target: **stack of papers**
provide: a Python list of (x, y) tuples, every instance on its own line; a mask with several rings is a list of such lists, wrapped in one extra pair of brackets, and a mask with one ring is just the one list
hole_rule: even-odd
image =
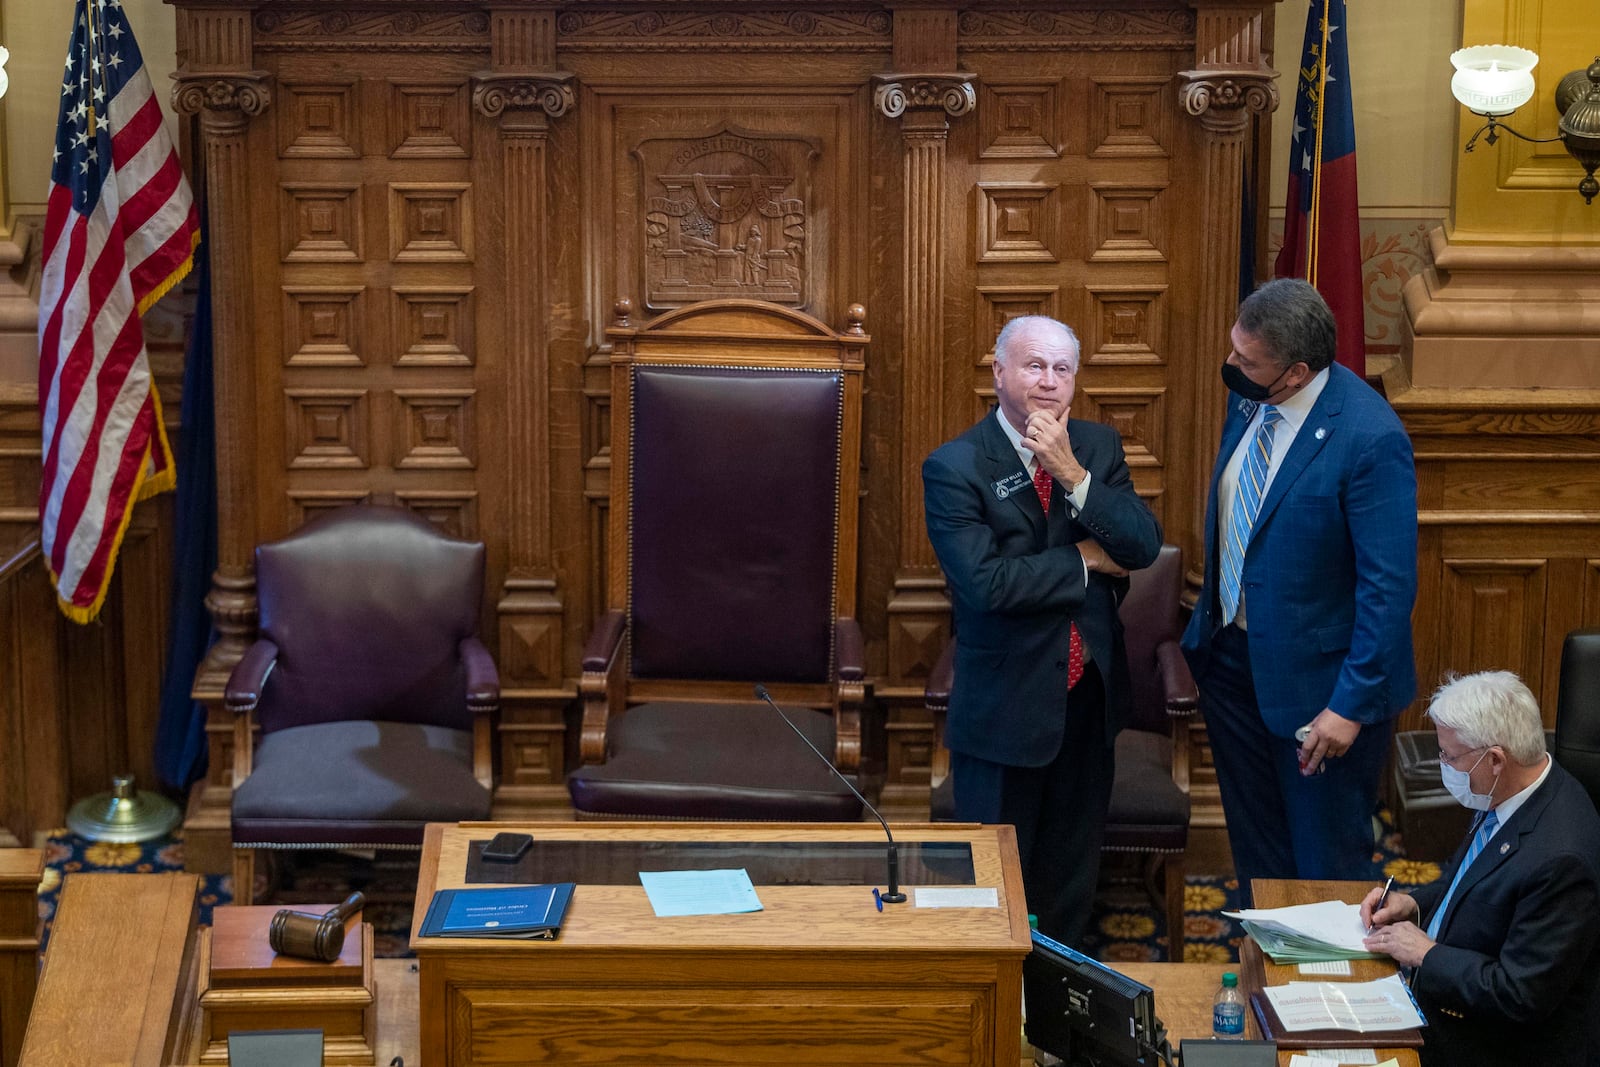
[(1361, 919), (1359, 906), (1336, 901), (1324, 902), (1271, 909), (1245, 909), (1224, 914), (1238, 919), (1246, 932), (1254, 938), (1263, 951), (1277, 963), (1297, 963), (1333, 960), (1379, 958), (1363, 946), (1366, 928)]
[(1263, 990), (1285, 1031), (1327, 1030), (1331, 1029), (1367, 1033), (1412, 1030), (1426, 1025), (1407, 988), (1397, 974), (1380, 980), (1356, 983), (1292, 982)]

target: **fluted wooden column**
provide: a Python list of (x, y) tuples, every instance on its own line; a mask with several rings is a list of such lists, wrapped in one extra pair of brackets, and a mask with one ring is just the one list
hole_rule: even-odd
[[(1172, 484), (1207, 485), (1223, 421), (1226, 391), (1219, 374), (1238, 303), (1239, 247), (1245, 160), (1251, 115), (1273, 111), (1277, 105), (1276, 73), (1264, 63), (1262, 48), (1263, 3), (1190, 1), (1196, 10), (1196, 68), (1179, 74), (1181, 103), (1187, 113), (1197, 119), (1205, 132), (1195, 225), (1208, 238), (1202, 243), (1195, 309), (1195, 335), (1201, 353), (1189, 363), (1189, 381), (1173, 381), (1188, 398), (1194, 414), (1188, 421), (1190, 440), (1175, 447), (1169, 463)], [(1167, 538), (1181, 543), (1193, 586), (1203, 560), (1205, 492), (1196, 493), (1197, 514), (1169, 517)]]
[[(1188, 442), (1175, 442), (1169, 464), (1172, 483), (1207, 486), (1219, 441), (1227, 396), (1219, 374), (1238, 304), (1239, 248), (1244, 170), (1251, 114), (1271, 111), (1277, 106), (1276, 73), (1265, 65), (1261, 47), (1263, 4), (1191, 2), (1196, 10), (1196, 69), (1180, 73), (1180, 100), (1186, 112), (1197, 119), (1205, 132), (1196, 224), (1207, 239), (1202, 242), (1195, 308), (1197, 355), (1189, 362), (1187, 381), (1175, 369), (1173, 385), (1193, 399)], [(1195, 493), (1196, 508), (1190, 515), (1168, 515), (1166, 537), (1184, 548), (1191, 597), (1198, 588), (1203, 563), (1205, 490)], [(1190, 767), (1191, 826), (1215, 829), (1225, 826), (1214, 767), (1207, 761)], [(1209, 747), (1196, 739), (1190, 750), (1206, 752)], [(1190, 729), (1202, 733), (1204, 724), (1192, 723)]]
[(187, 56), (176, 75), (173, 103), (179, 114), (200, 114), (211, 278), (217, 474), (218, 564), (206, 602), (220, 637), (197, 672), (193, 695), (208, 706), (209, 773), (191, 798), (186, 825), (186, 862), (190, 870), (229, 871), (229, 809), (231, 797), (232, 717), (221, 700), (227, 677), (254, 636), (257, 612), (253, 552), (259, 537), (255, 496), (255, 422), (234, 414), (255, 410), (255, 329), (252, 310), (252, 191), (248, 144), (251, 122), (270, 108), (270, 74), (252, 69), (252, 35), (249, 11), (204, 9), (189, 11), (180, 56)]
[(561, 707), (571, 696), (563, 682), (563, 604), (554, 566), (550, 482), (550, 363), (548, 323), (549, 241), (549, 125), (574, 107), (573, 75), (553, 71), (555, 28), (554, 11), (496, 10), (491, 15), (491, 68), (474, 78), (473, 102), (479, 114), (498, 123), (498, 163), (504, 209), (504, 275), (508, 280), (503, 318), (507, 348), (498, 369), (506, 403), (507, 487), (510, 516), (508, 569), (497, 606), (503, 704), (498, 732), (502, 772), (495, 799), (495, 814), (509, 818), (543, 804), (564, 803), (564, 725)]
[(920, 471), (921, 462), (946, 436), (944, 413), (946, 346), (944, 325), (948, 247), (946, 237), (956, 221), (947, 216), (947, 151), (951, 120), (971, 114), (977, 103), (972, 77), (956, 71), (956, 22), (954, 9), (911, 3), (896, 5), (894, 62), (899, 72), (877, 76), (874, 97), (877, 112), (900, 123), (902, 142), (902, 282), (900, 486), (898, 562), (888, 606), (888, 672), (874, 691), (888, 705), (888, 755), (882, 802), (897, 818), (926, 814), (933, 736), (922, 705), (922, 690), (949, 634), (949, 607), (941, 572), (925, 532)]

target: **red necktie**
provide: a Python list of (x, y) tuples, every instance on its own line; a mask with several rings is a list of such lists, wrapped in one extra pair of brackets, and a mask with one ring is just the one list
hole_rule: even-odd
[[(1079, 682), (1083, 673), (1083, 646), (1081, 636), (1076, 624), (1072, 623), (1070, 627), (1068, 673), (1068, 686), (1069, 690)], [(1032, 480), (1044, 513), (1048, 518), (1053, 485), (1053, 476), (1041, 465), (1037, 466)]]

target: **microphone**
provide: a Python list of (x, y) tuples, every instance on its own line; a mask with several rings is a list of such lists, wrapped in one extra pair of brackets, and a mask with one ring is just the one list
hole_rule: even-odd
[(877, 810), (858, 790), (809, 739), (772, 698), (764, 685), (757, 684), (754, 690), (755, 696), (769, 705), (787, 725), (823, 763), (861, 802), (883, 827), (887, 840), (887, 891), (877, 894), (882, 903), (904, 903), (907, 899), (906, 894), (900, 891), (899, 880), (898, 844), (894, 841), (888, 824)]

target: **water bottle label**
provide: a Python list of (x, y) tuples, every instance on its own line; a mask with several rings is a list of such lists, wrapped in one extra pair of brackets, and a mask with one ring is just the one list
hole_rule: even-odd
[(1214, 1005), (1213, 1012), (1213, 1029), (1215, 1034), (1236, 1035), (1242, 1035), (1244, 1031), (1244, 1013), (1242, 1004), (1232, 1003)]

